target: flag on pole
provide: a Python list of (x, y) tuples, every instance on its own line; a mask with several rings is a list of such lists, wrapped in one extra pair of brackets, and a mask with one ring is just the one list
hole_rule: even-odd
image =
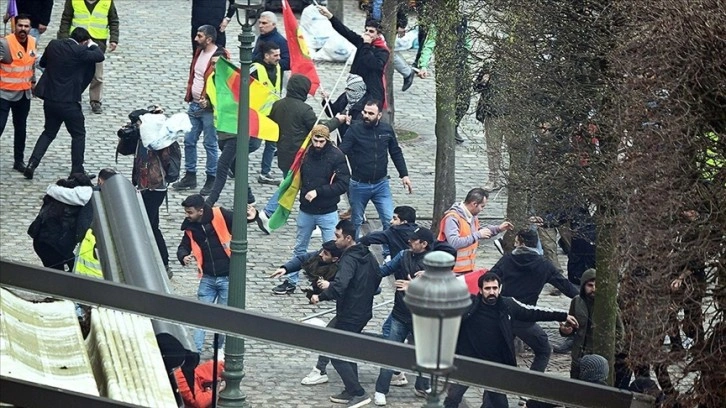
[(8, 4), (7, 5), (6, 14), (8, 15), (10, 23), (10, 33), (14, 33), (15, 29), (15, 17), (17, 17), (18, 13), (17, 5), (16, 0), (9, 0)]
[(295, 157), (292, 165), (285, 178), (280, 185), (278, 189), (279, 194), (278, 203), (278, 207), (269, 219), (269, 225), (270, 229), (274, 230), (279, 228), (285, 224), (292, 210), (296, 198), (300, 190), (301, 182), (301, 166), (308, 146), (311, 140), (310, 132), (304, 140)]
[[(222, 132), (236, 134), (238, 121), (240, 70), (230, 62), (222, 57), (216, 62), (214, 75), (209, 78), (206, 85), (206, 92), (214, 108), (215, 124), (216, 129)], [(249, 136), (275, 142), (279, 139), (279, 128), (277, 124), (266, 116), (278, 97), (266, 87), (250, 77)]]
[(310, 95), (314, 95), (320, 84), (320, 80), (313, 62), (311, 58), (301, 30), (290, 6), (287, 0), (282, 0), (283, 16), (283, 20), (285, 28), (285, 32), (290, 54), (290, 70), (292, 74), (300, 74), (306, 76), (311, 82)]

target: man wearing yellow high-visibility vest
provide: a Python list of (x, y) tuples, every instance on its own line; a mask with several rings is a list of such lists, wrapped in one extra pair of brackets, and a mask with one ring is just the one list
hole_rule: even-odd
[[(281, 97), (282, 87), (282, 83), (281, 50), (280, 45), (272, 41), (264, 41), (256, 45), (260, 53), (258, 57), (253, 59), (250, 75), (268, 88), (277, 95)], [(271, 173), (273, 158), (277, 149), (277, 142), (265, 141), (265, 147), (262, 156), (260, 175), (258, 177), (258, 183), (265, 184), (280, 185), (281, 179), (275, 179)], [(261, 143), (261, 139), (258, 138), (254, 139), (250, 139), (250, 153), (258, 149)]]
[[(104, 53), (107, 49), (110, 53), (116, 49), (119, 39), (119, 19), (113, 0), (66, 0), (58, 33), (58, 38), (68, 38), (71, 32), (77, 27), (83, 27), (88, 30), (92, 39), (101, 49)], [(90, 104), (93, 113), (100, 114), (102, 110), (103, 68), (103, 63), (99, 61), (96, 65), (96, 71), (89, 89)]]

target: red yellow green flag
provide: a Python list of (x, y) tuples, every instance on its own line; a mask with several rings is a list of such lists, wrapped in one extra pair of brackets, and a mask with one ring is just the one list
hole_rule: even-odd
[(290, 71), (294, 74), (301, 74), (307, 77), (311, 82), (310, 95), (314, 95), (320, 84), (320, 80), (313, 62), (310, 56), (301, 30), (290, 6), (287, 0), (282, 0), (283, 20), (285, 28), (285, 35), (288, 40), (288, 44), (290, 56)]
[(292, 165), (285, 178), (280, 185), (278, 189), (279, 194), (278, 207), (269, 219), (269, 227), (273, 230), (279, 228), (285, 224), (292, 210), (295, 200), (299, 193), (301, 182), (301, 166), (308, 146), (311, 140), (311, 136), (309, 133), (304, 140), (296, 155)]

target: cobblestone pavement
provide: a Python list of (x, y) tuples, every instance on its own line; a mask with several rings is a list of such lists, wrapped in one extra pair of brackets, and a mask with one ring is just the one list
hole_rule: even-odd
[[(115, 167), (126, 176), (130, 176), (131, 157), (114, 158), (116, 131), (127, 119), (128, 112), (155, 103), (165, 106), (168, 113), (184, 112), (186, 107), (183, 98), (190, 60), (189, 39), (190, 2), (174, 0), (116, 0), (121, 22), (121, 37), (118, 51), (108, 54), (105, 66), (104, 113), (91, 114), (86, 94), (83, 104), (87, 131), (86, 169), (92, 174), (104, 167)], [(12, 126), (9, 122), (5, 137), (0, 138), (0, 203), (3, 209), (0, 215), (0, 255), (13, 260), (40, 265), (26, 231), (41, 205), (41, 199), (47, 186), (68, 174), (70, 167), (70, 138), (65, 129), (61, 131), (30, 182), (12, 170)], [(300, 385), (301, 378), (308, 373), (315, 363), (315, 356), (308, 352), (248, 340), (245, 361), (247, 372), (243, 385), (251, 403), (258, 407), (296, 407), (333, 406), (326, 397), (341, 390), (342, 383), (331, 367), (331, 383), (310, 387)], [(413, 87), (405, 93), (398, 92), (403, 79), (396, 73), (393, 85), (396, 89), (397, 127), (417, 131), (421, 137), (402, 143), (415, 193), (407, 196), (397, 179), (395, 169), (391, 166), (393, 192), (396, 205), (408, 204), (418, 209), (421, 218), (431, 218), (434, 186), (434, 84), (432, 79), (414, 81)], [(313, 313), (333, 307), (331, 303), (311, 306), (299, 292), (291, 296), (271, 296), (270, 289), (278, 283), (267, 278), (267, 274), (287, 260), (292, 252), (295, 230), (293, 222), (268, 237), (254, 228), (250, 231), (247, 282), (247, 308), (257, 312), (298, 320)], [(457, 149), (457, 190), (460, 197), (486, 179), (486, 164), (481, 127), (473, 118), (467, 118), (461, 131), (469, 141)], [(168, 196), (169, 212), (162, 208), (161, 226), (173, 257), (182, 235), (179, 227), (184, 216), (180, 203), (188, 193), (171, 191)], [(195, 271), (173, 262), (174, 277), (171, 282), (175, 293), (187, 297), (196, 296), (197, 280)], [(34, 99), (29, 119), (27, 159), (43, 127), (42, 101)], [(261, 155), (260, 151), (251, 155), (249, 180), (261, 204), (273, 193), (273, 187), (256, 183)], [(424, 402), (414, 396), (411, 385), (402, 388), (392, 387), (388, 400), (391, 407), (418, 406)], [(346, 5), (345, 23), (355, 29), (363, 28), (364, 15), (351, 0)], [(343, 65), (327, 63), (318, 67), (323, 84), (331, 89)], [(42, 50), (57, 30), (64, 1), (56, 0), (51, 26), (39, 43)], [(359, 376), (367, 391), (372, 393), (379, 369), (362, 363)], [(484, 216), (496, 219), (503, 218), (506, 193), (492, 200)], [(491, 266), (499, 256), (489, 241), (480, 249), (479, 266)], [(376, 309), (367, 331), (378, 333), (391, 305)], [(226, 38), (234, 60), (238, 60), (237, 35), (241, 29), (231, 23)], [(554, 356), (549, 368), (557, 375), (567, 375), (569, 357)], [(543, 295), (541, 304), (562, 309), (567, 308), (568, 298)], [(218, 203), (229, 208), (232, 204), (233, 181), (229, 181)], [(382, 295), (376, 298), (377, 305), (392, 298), (392, 285), (385, 281)], [(469, 406), (479, 406), (481, 390), (473, 389), (466, 395)], [(199, 167), (204, 168), (204, 150), (199, 146)], [(532, 356), (524, 352), (520, 357), (527, 365)], [(405, 52), (406, 59), (413, 61), (414, 52)], [(311, 98), (309, 102), (318, 110), (319, 102)], [(313, 239), (311, 248), (320, 245), (319, 240)], [(370, 219), (377, 216), (369, 210)], [(510, 400), (515, 407), (517, 399)]]

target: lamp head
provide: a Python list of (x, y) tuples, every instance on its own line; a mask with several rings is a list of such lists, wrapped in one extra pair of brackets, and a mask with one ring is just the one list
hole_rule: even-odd
[(261, 0), (236, 0), (233, 6), (236, 10), (236, 19), (241, 26), (250, 26), (254, 25), (257, 19), (264, 8), (263, 1)]

